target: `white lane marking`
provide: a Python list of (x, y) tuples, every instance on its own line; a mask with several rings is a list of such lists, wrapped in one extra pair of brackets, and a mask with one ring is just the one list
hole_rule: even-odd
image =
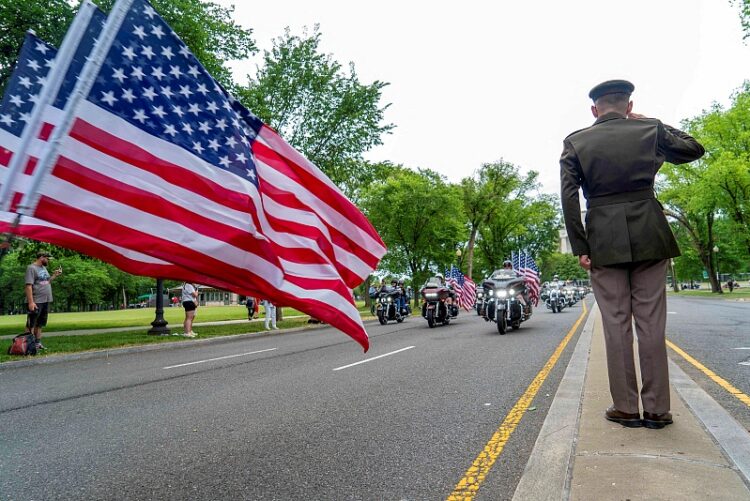
[(677, 314), (677, 312), (671, 311), (669, 311), (668, 314)]
[(404, 348), (388, 353), (384, 354), (368, 359), (333, 369), (333, 371), (336, 371), (348, 368), (388, 356), (414, 348), (416, 346), (411, 346)]
[(744, 362), (740, 362), (739, 365), (750, 366), (750, 361), (746, 361)]
[(214, 358), (202, 360), (181, 364), (171, 366), (163, 367), (164, 370), (198, 364), (214, 361), (244, 356), (260, 353), (277, 350), (277, 348), (271, 348), (273, 349), (268, 349), (238, 354), (230, 355)]
[(750, 350), (750, 347), (736, 347), (738, 348), (733, 348), (736, 350)]

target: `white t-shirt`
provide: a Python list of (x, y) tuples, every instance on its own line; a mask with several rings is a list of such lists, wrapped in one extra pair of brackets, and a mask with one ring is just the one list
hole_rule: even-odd
[(184, 283), (182, 289), (181, 302), (191, 301), (196, 303), (196, 300), (193, 294), (196, 292), (196, 288), (190, 283)]

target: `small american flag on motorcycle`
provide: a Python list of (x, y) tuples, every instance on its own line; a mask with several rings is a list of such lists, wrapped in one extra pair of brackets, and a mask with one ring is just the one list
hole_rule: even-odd
[(470, 277), (466, 277), (458, 268), (453, 265), (446, 273), (446, 283), (453, 288), (456, 294), (459, 306), (468, 311), (473, 308), (476, 300), (476, 286)]
[(519, 251), (518, 253), (512, 253), (512, 267), (519, 272), (524, 278), (529, 291), (529, 298), (534, 305), (537, 306), (539, 302), (540, 286), (539, 269), (531, 255), (524, 251), (524, 252)]

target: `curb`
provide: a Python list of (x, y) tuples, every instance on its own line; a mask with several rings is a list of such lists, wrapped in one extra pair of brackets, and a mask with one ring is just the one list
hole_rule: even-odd
[[(267, 337), (317, 329), (330, 328), (329, 324), (311, 325), (286, 329), (281, 329), (277, 331), (261, 331), (249, 333), (190, 340), (131, 346), (126, 347), (66, 354), (55, 355), (39, 358), (31, 358), (23, 360), (4, 362), (0, 363), (0, 372), (12, 369), (44, 364), (52, 364), (72, 361), (105, 358), (133, 353), (146, 352), (167, 349), (175, 349), (191, 347), (202, 345), (227, 343), (236, 340), (242, 340), (257, 337)], [(371, 323), (373, 319), (363, 319), (363, 323)]]
[(594, 302), (575, 348), (538, 436), (513, 497), (513, 501), (534, 500), (554, 500), (567, 499), (570, 488), (570, 479), (572, 475), (572, 460), (578, 438), (580, 416), (594, 323), (598, 310), (598, 305)]

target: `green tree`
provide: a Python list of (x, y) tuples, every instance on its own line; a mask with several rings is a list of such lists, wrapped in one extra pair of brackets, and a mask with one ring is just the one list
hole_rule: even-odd
[(363, 206), (367, 215), (380, 234), (388, 248), (388, 252), (381, 263), (381, 269), (396, 275), (402, 275), (407, 269), (416, 288), (435, 270), (441, 271), (453, 262), (457, 242), (462, 238), (464, 217), (458, 188), (447, 183), (443, 177), (430, 170), (413, 171), (402, 167), (393, 167), (388, 177), (371, 185), (366, 191), (363, 200)]
[(37, 36), (44, 40), (54, 44), (59, 45), (74, 15), (74, 9), (68, 1), (62, 0), (34, 1), (0, 0), (0, 92), (4, 91), (6, 83), (11, 73), (27, 30), (34, 30)]
[(332, 56), (320, 52), (321, 33), (316, 26), (312, 34), (294, 35), (287, 29), (284, 35), (274, 40), (272, 49), (265, 52), (262, 65), (247, 87), (238, 89), (239, 99), (261, 119), (275, 129), (293, 146), (316, 165), (348, 194), (369, 181), (360, 176), (362, 154), (382, 142), (382, 137), (395, 126), (383, 123), (384, 112), (389, 105), (381, 105), (382, 90), (387, 84), (378, 80), (368, 85), (360, 82), (352, 63), (346, 72)]
[(566, 254), (555, 252), (549, 254), (541, 260), (540, 267), (541, 277), (539, 278), (543, 281), (551, 281), (554, 275), (557, 274), (561, 280), (578, 279), (588, 279), (588, 275), (586, 271), (580, 267), (578, 257), (571, 254)]
[(481, 272), (485, 275), (500, 267), (503, 261), (511, 256), (511, 252), (521, 250), (528, 251), (537, 259), (556, 248), (559, 237), (559, 228), (560, 224), (559, 205), (555, 196), (534, 194), (539, 188), (538, 173), (532, 170), (523, 177), (518, 168), (509, 164), (511, 168), (503, 173), (511, 189), (506, 196), (493, 198), (492, 202), (494, 206), (492, 213), (479, 228), (479, 237), (476, 242), (479, 249), (478, 264)]
[(112, 287), (111, 280), (107, 272), (107, 265), (101, 261), (85, 258), (79, 255), (56, 259), (55, 266), (60, 265), (64, 271), (62, 275), (55, 280), (53, 287), (53, 294), (55, 301), (55, 308), (70, 311), (75, 307), (78, 311), (87, 311), (105, 302), (105, 292)]
[(467, 265), (467, 276), (473, 276), (474, 264), (474, 252), (480, 228), (487, 225), (503, 208), (511, 194), (522, 187), (523, 182), (516, 166), (510, 163), (501, 160), (496, 162), (484, 164), (474, 176), (461, 179), (460, 186), (464, 212), (466, 214), (469, 233), (465, 261)]
[(744, 34), (743, 39), (747, 39), (750, 35), (750, 0), (730, 0), (731, 4), (736, 6), (739, 8), (740, 18), (741, 23)]

